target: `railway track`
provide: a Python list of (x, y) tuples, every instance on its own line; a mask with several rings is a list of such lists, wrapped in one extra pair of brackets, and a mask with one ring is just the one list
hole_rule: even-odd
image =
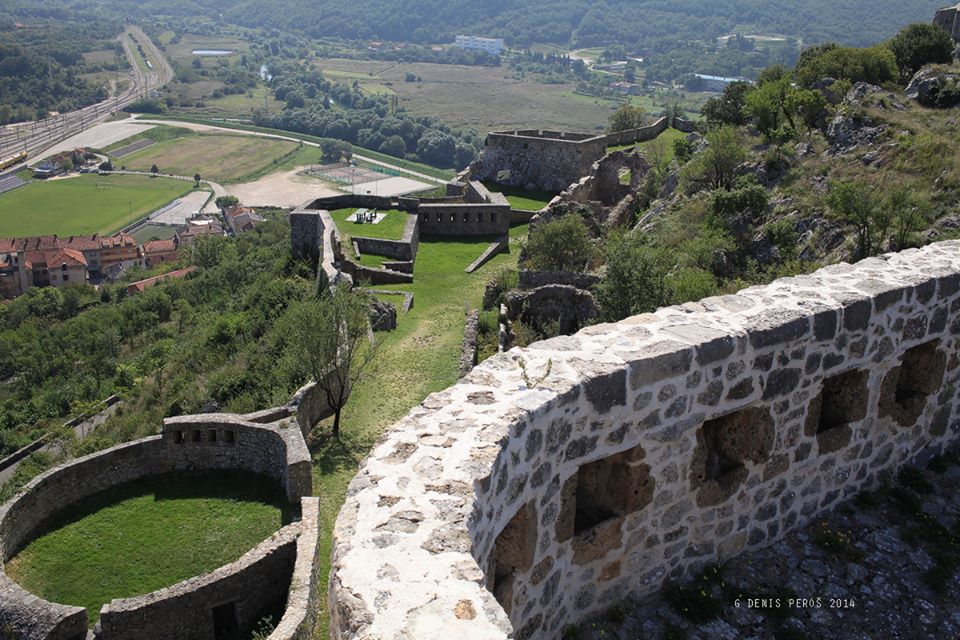
[[(31, 158), (58, 143), (87, 129), (139, 99), (149, 96), (150, 91), (160, 88), (173, 79), (173, 70), (166, 58), (147, 35), (139, 27), (131, 26), (119, 37), (132, 68), (128, 76), (131, 85), (122, 93), (103, 101), (78, 110), (41, 120), (14, 124), (0, 128), (0, 157), (7, 157), (26, 150)], [(131, 36), (144, 48), (148, 60), (155, 62), (152, 69), (143, 72), (136, 63)]]

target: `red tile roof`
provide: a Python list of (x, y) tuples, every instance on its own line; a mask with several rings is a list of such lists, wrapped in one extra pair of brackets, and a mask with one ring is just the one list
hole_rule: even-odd
[(61, 248), (46, 254), (45, 259), (48, 269), (59, 268), (64, 264), (70, 267), (87, 266), (87, 262), (82, 253), (78, 250), (66, 248)]
[(118, 248), (132, 246), (138, 246), (135, 240), (131, 235), (123, 233), (119, 233), (112, 236), (106, 237), (101, 237), (100, 242), (100, 246), (103, 248)]
[(162, 240), (152, 240), (143, 244), (143, 250), (144, 254), (149, 254), (173, 252), (177, 250), (177, 244), (174, 238)]
[(127, 288), (128, 293), (137, 293), (142, 292), (146, 289), (168, 279), (181, 278), (195, 271), (196, 267), (192, 266), (187, 268), (169, 272), (168, 273), (132, 283)]

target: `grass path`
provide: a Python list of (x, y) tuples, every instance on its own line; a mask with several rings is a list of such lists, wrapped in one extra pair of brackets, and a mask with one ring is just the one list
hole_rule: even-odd
[[(488, 245), (487, 239), (460, 242), (426, 238), (422, 240), (415, 267), (415, 282), (411, 285), (392, 285), (382, 288), (394, 290), (412, 290), (415, 294), (414, 308), (407, 314), (398, 316), (398, 330), (382, 336), (381, 350), (369, 373), (357, 386), (343, 414), (343, 433), (341, 442), (326, 441), (314, 447), (314, 495), (320, 496), (322, 576), (318, 601), (321, 607), (316, 639), (328, 638), (329, 615), (326, 609), (326, 596), (332, 533), (337, 514), (344, 500), (347, 487), (362, 459), (383, 432), (431, 393), (441, 390), (456, 382), (466, 309), (479, 307), (486, 282), (500, 269), (516, 265), (519, 242), (527, 227), (518, 227), (511, 233), (511, 253), (499, 256), (472, 275), (463, 271)], [(325, 431), (327, 425), (320, 424), (317, 432)]]
[(291, 514), (284, 511), (284, 495), (276, 481), (248, 472), (230, 471), (189, 476), (161, 477), (134, 482), (100, 494), (81, 503), (5, 565), (7, 573), (27, 590), (52, 602), (87, 607), (91, 627), (97, 622), (101, 606), (112, 599), (145, 594), (212, 570), (239, 558), (289, 521)]

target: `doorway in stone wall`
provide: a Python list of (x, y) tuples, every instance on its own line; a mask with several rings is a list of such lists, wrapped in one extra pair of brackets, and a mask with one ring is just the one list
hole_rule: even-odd
[(214, 636), (215, 640), (240, 640), (239, 624), (237, 612), (237, 603), (233, 601), (214, 607), (212, 610), (214, 625)]

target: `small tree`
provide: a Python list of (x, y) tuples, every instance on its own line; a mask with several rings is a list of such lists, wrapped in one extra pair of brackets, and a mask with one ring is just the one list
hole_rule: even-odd
[(736, 168), (746, 157), (746, 152), (742, 144), (740, 135), (736, 128), (729, 126), (723, 126), (707, 134), (708, 147), (683, 168), (685, 178), (699, 184), (705, 185), (713, 189), (722, 189), (731, 190), (736, 176)]
[(339, 285), (314, 298), (294, 304), (289, 313), (294, 346), (306, 361), (309, 372), (334, 413), (333, 437), (339, 439), (340, 434), (341, 412), (348, 400), (352, 390), (376, 355), (378, 345), (370, 328), (368, 302), (366, 296), (350, 291), (346, 285)]
[(876, 216), (881, 207), (877, 206), (877, 199), (871, 186), (861, 182), (834, 182), (831, 186), (830, 192), (827, 198), (827, 203), (835, 214), (842, 222), (853, 225), (856, 231), (857, 239), (857, 258), (861, 259), (871, 256), (874, 251), (877, 222)]
[(923, 23), (915, 23), (901, 29), (891, 41), (890, 46), (902, 78), (909, 77), (925, 65), (936, 63), (948, 63), (952, 61), (952, 55), (955, 46), (951, 35), (938, 25)]
[(604, 251), (607, 272), (594, 290), (600, 309), (601, 320), (615, 322), (634, 314), (653, 311), (668, 302), (670, 296), (666, 278), (672, 266), (665, 252), (648, 245), (640, 235), (616, 230), (608, 239)]
[(239, 200), (236, 196), (230, 195), (220, 196), (215, 199), (215, 204), (218, 208), (222, 210), (232, 206), (235, 206), (239, 204)]
[(528, 262), (533, 269), (580, 272), (587, 269), (595, 256), (595, 249), (586, 226), (580, 216), (574, 213), (570, 213), (560, 218), (533, 226), (529, 233), (528, 241), (525, 248)]
[(150, 172), (155, 175), (159, 172), (159, 169), (157, 165), (155, 164), (153, 164), (150, 169)]
[(199, 173), (195, 173), (193, 177), (195, 182), (195, 186), (199, 188), (201, 180), (201, 176)]
[(614, 112), (610, 118), (610, 131), (614, 132), (624, 131), (643, 127), (646, 114), (642, 108), (632, 106), (628, 103), (624, 104)]

